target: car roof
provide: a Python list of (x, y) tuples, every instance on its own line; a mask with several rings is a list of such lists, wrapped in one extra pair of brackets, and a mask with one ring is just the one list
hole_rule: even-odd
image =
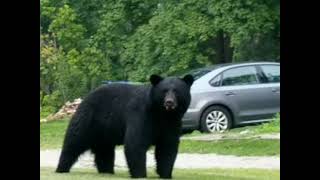
[(244, 62), (239, 62), (225, 63), (217, 64), (205, 67), (199, 68), (200, 69), (205, 69), (212, 70), (224, 67), (239, 66), (247, 65), (262, 64), (275, 64), (279, 65), (280, 64), (279, 62), (265, 61), (248, 61)]

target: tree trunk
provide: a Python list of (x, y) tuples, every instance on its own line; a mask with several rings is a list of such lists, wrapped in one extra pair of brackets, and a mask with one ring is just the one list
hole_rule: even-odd
[(217, 39), (216, 38), (217, 47), (216, 56), (218, 63), (227, 63), (232, 62), (233, 52), (233, 48), (230, 47), (230, 37), (227, 35), (222, 31), (222, 30), (218, 32)]
[(216, 38), (217, 45), (216, 56), (218, 63), (225, 63), (224, 49), (225, 45), (224, 47), (224, 42), (223, 31), (219, 31), (217, 35), (217, 40)]
[(225, 34), (224, 41), (224, 48), (225, 58), (225, 62), (232, 62), (233, 60), (233, 48), (231, 47), (231, 43), (230, 36), (226, 35)]
[[(40, 96), (40, 107), (42, 107), (43, 106), (43, 102), (45, 94), (46, 93), (42, 91), (41, 95)], [(41, 91), (40, 90), (40, 92), (41, 92)]]

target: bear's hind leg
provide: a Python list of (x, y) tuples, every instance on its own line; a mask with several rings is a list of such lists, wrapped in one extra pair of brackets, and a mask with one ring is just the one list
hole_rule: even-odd
[(59, 162), (56, 172), (62, 173), (65, 172), (69, 172), (72, 166), (77, 160), (79, 156), (87, 150), (89, 149), (88, 140), (89, 135), (87, 135), (87, 138), (82, 137), (84, 136), (76, 135), (72, 134), (73, 131), (71, 130), (72, 131), (67, 131), (67, 133), (65, 138), (64, 143), (59, 160)]
[(115, 151), (115, 147), (114, 145), (111, 145), (102, 147), (94, 148), (93, 147), (92, 151), (95, 155), (95, 164), (99, 173), (107, 173), (114, 174), (114, 169)]
[(69, 172), (72, 166), (77, 160), (80, 155), (87, 149), (83, 148), (72, 148), (74, 149), (68, 148), (64, 148), (61, 153), (59, 160), (59, 162), (58, 166), (56, 170), (56, 172), (61, 173), (65, 173)]
[(59, 159), (59, 163), (56, 172), (62, 173), (65, 172), (69, 172), (72, 166), (77, 160), (80, 155), (84, 152), (89, 149), (92, 135), (92, 134), (89, 127), (92, 114), (92, 110), (85, 104), (80, 104), (77, 110), (77, 111), (72, 118), (68, 126), (65, 136), (62, 151)]

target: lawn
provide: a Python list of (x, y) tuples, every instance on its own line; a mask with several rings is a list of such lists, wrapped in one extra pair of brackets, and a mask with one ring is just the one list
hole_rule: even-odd
[[(173, 179), (179, 180), (183, 180), (187, 179), (190, 180), (194, 179), (209, 180), (213, 179), (218, 180), (276, 180), (280, 179), (280, 174), (279, 170), (271, 170), (249, 169), (174, 169), (173, 174)], [(73, 169), (70, 173), (66, 174), (60, 174), (54, 173), (54, 168), (40, 168), (40, 179), (51, 180), (89, 180), (87, 179), (94, 180), (103, 180), (107, 179), (116, 180), (125, 179), (129, 179), (129, 174), (124, 170), (116, 170), (116, 175), (99, 174), (93, 169)], [(155, 174), (154, 169), (148, 169), (148, 179), (156, 179), (159, 177)]]
[(214, 153), (224, 155), (250, 156), (280, 156), (280, 140), (272, 140), (250, 139), (241, 139), (239, 140), (229, 140), (207, 141), (203, 141), (185, 140), (181, 141), (179, 148), (179, 153), (200, 153), (204, 154), (209, 153)]
[[(271, 156), (280, 154), (280, 140), (272, 140), (250, 139), (230, 140), (226, 140), (212, 141), (204, 141), (186, 140), (182, 140), (179, 149), (179, 153), (213, 153), (225, 155), (252, 156)], [(56, 121), (44, 123), (41, 123), (40, 128), (40, 149), (54, 149), (61, 148), (64, 136), (64, 134), (68, 124), (68, 120), (59, 120), (61, 121)], [(232, 133), (240, 132), (236, 128)], [(202, 135), (198, 132), (195, 132), (196, 135)], [(123, 148), (120, 145), (119, 148)]]
[(45, 149), (60, 148), (62, 147), (63, 140), (66, 129), (69, 121), (67, 119), (63, 119), (65, 120), (54, 121), (40, 124), (40, 145), (41, 149)]

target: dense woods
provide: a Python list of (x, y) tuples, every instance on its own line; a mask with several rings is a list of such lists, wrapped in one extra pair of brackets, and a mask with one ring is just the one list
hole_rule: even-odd
[(90, 91), (100, 85), (103, 80), (122, 80), (145, 82), (150, 74), (157, 73), (165, 76), (185, 73), (192, 69), (219, 63), (257, 60), (278, 61), (280, 57), (280, 1), (274, 0), (152, 0), (146, 1), (142, 0), (41, 0), (41, 18), (40, 28), (41, 32), (40, 77), (40, 95), (41, 115), (43, 116), (56, 111), (67, 101), (82, 97)]

